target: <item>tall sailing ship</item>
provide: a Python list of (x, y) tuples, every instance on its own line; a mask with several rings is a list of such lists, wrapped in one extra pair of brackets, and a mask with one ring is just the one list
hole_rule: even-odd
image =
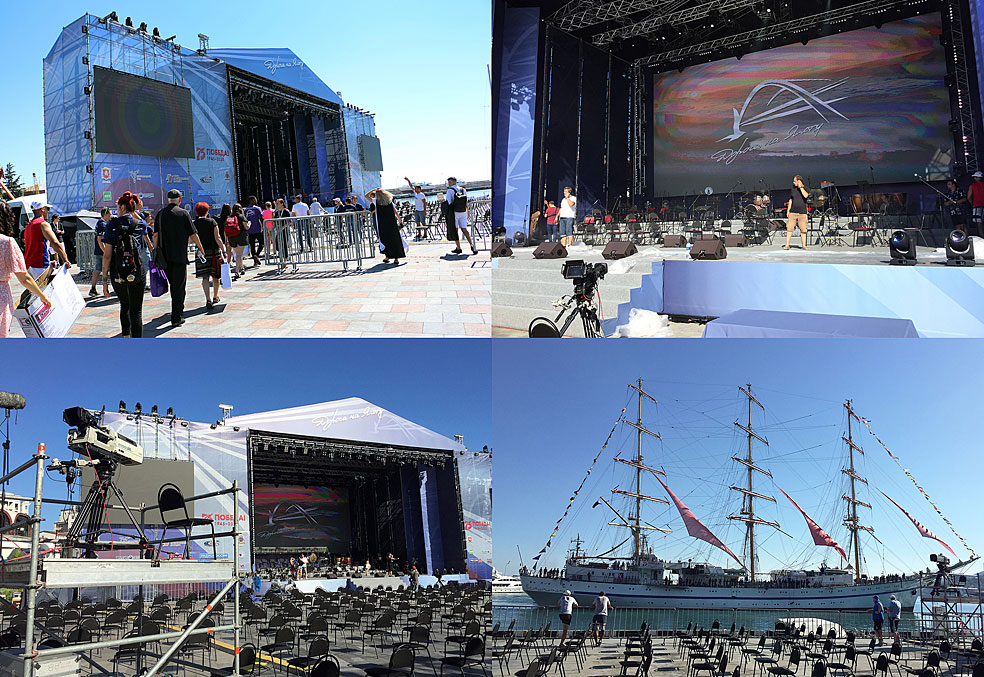
[[(769, 442), (752, 428), (752, 407), (765, 408), (753, 395), (751, 385), (739, 388), (747, 402), (747, 420), (733, 423), (745, 436), (747, 445), (745, 455), (734, 455), (731, 460), (741, 466), (744, 485), (728, 487), (741, 496), (741, 509), (727, 518), (745, 524), (745, 561), (738, 557), (708, 529), (669, 487), (665, 471), (646, 464), (642, 449), (644, 434), (660, 439), (660, 434), (643, 427), (643, 400), (657, 401), (642, 389), (642, 380), (628, 386), (638, 394), (638, 414), (634, 422), (622, 416), (619, 422), (636, 429), (636, 453), (634, 459), (614, 458), (615, 462), (632, 468), (634, 491), (612, 488), (612, 493), (628, 497), (634, 510), (625, 515), (602, 496), (593, 508), (603, 503), (615, 515), (609, 526), (627, 529), (631, 535), (614, 548), (596, 555), (586, 554), (578, 537), (561, 570), (521, 569), (522, 589), (541, 606), (554, 606), (565, 590), (570, 590), (580, 605), (589, 605), (602, 588), (616, 607), (655, 608), (801, 609), (870, 610), (875, 594), (886, 604), (891, 595), (895, 595), (905, 610), (912, 610), (922, 585), (932, 584), (932, 576), (917, 573), (868, 577), (862, 573), (861, 533), (873, 534), (873, 528), (863, 524), (857, 508), (871, 509), (871, 505), (859, 499), (858, 486), (869, 484), (854, 463), (865, 452), (854, 438), (854, 424), (862, 424), (849, 399), (844, 405), (847, 415), (847, 431), (842, 438), (847, 448), (847, 465), (840, 470), (849, 480), (849, 490), (841, 497), (845, 504), (844, 526), (849, 531), (851, 558), (785, 491), (779, 490), (804, 517), (814, 544), (836, 550), (844, 566), (772, 570), (764, 576), (757, 570), (756, 533), (761, 528), (780, 530), (779, 523), (763, 518), (755, 509), (763, 502), (776, 503), (776, 498), (756, 488), (755, 478), (773, 478), (770, 471), (756, 465), (753, 450)], [(655, 526), (643, 519), (643, 506), (650, 503), (675, 505), (690, 537), (701, 540), (725, 552), (736, 566), (720, 566), (691, 559), (672, 561), (661, 559), (648, 544), (647, 533), (672, 531)], [(643, 478), (655, 478), (670, 500), (643, 493)], [(934, 539), (953, 551), (886, 495), (909, 519), (924, 537)], [(947, 574), (976, 560), (975, 556), (966, 561), (945, 565)], [(631, 540), (631, 552), (621, 557), (615, 552)]]

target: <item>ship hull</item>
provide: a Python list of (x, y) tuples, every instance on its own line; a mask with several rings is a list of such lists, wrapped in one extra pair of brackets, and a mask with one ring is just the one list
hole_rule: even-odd
[(814, 610), (825, 609), (848, 610), (869, 610), (872, 606), (872, 596), (877, 595), (887, 604), (890, 595), (895, 594), (905, 611), (913, 608), (920, 585), (918, 580), (850, 586), (837, 586), (806, 588), (650, 586), (619, 583), (600, 584), (577, 580), (521, 576), (524, 591), (540, 606), (554, 607), (565, 590), (570, 590), (580, 606), (590, 606), (602, 586), (616, 608), (723, 609), (789, 610), (794, 609)]

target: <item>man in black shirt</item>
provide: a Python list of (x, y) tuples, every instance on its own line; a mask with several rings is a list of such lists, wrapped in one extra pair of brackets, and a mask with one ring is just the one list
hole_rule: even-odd
[(802, 246), (802, 250), (807, 250), (807, 237), (808, 221), (806, 201), (809, 195), (809, 191), (805, 186), (801, 175), (796, 175), (793, 180), (793, 188), (790, 200), (787, 203), (787, 234), (784, 249), (788, 251), (794, 228), (799, 228)]
[(969, 202), (964, 192), (958, 187), (955, 179), (948, 179), (946, 183), (947, 187), (947, 198), (944, 202), (944, 206), (948, 208), (948, 213), (951, 228), (963, 230), (964, 225), (966, 221), (964, 209)]
[(171, 322), (173, 327), (182, 326), (188, 263), (187, 251), (189, 238), (195, 242), (199, 256), (204, 256), (203, 248), (189, 212), (179, 206), (182, 194), (179, 190), (173, 189), (168, 192), (168, 204), (156, 215), (154, 236), (155, 262), (164, 268), (168, 281), (172, 304), (171, 311)]

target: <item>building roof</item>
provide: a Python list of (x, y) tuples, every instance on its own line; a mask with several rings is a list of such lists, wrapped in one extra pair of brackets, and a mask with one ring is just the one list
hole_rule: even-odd
[(394, 414), (363, 399), (354, 397), (345, 399), (267, 412), (231, 417), (225, 425), (274, 433), (334, 439), (418, 448), (457, 451), (466, 450), (462, 444)]
[(209, 48), (207, 52), (208, 56), (217, 58), (235, 67), (340, 105), (345, 102), (329, 87), (289, 48)]

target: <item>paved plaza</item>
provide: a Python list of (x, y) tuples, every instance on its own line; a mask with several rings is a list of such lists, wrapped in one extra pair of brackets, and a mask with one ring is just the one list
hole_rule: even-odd
[[(276, 264), (251, 268), (229, 289), (220, 290), (220, 301), (212, 312), (206, 312), (203, 290), (190, 265), (184, 325), (175, 328), (170, 325), (170, 295), (152, 298), (148, 290), (144, 298), (144, 338), (346, 337), (489, 337), (491, 329), (491, 267), (488, 249), (476, 255), (450, 255), (453, 242), (411, 242), (409, 257), (396, 266), (382, 263), (382, 255), (363, 262), (363, 269), (344, 271), (341, 264), (307, 264), (278, 274)], [(119, 306), (115, 296), (108, 299), (101, 297), (87, 299), (87, 306), (71, 330), (71, 336), (91, 338), (120, 337)], [(75, 274), (83, 297), (89, 293), (89, 275)], [(11, 336), (24, 336), (16, 321), (11, 327)]]

